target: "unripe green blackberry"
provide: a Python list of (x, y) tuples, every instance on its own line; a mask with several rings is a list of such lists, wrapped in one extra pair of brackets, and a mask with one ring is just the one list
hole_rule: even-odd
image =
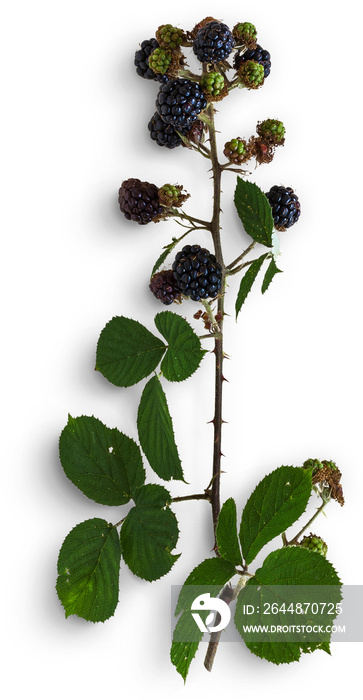
[(312, 475), (313, 475), (319, 470), (323, 468), (322, 464), (319, 460), (310, 458), (303, 463), (302, 468), (307, 469), (312, 469)]
[(173, 50), (179, 48), (186, 40), (186, 36), (184, 32), (180, 29), (175, 27), (170, 24), (166, 24), (159, 27), (156, 33), (156, 38), (160, 46), (164, 48)]
[(310, 551), (315, 552), (322, 555), (322, 556), (326, 557), (328, 549), (327, 544), (318, 536), (311, 533), (309, 536), (305, 536), (301, 542), (300, 546)]
[(256, 89), (260, 87), (264, 82), (264, 67), (256, 61), (250, 60), (242, 63), (238, 71), (238, 75), (240, 79), (244, 86), (250, 89)]
[(201, 86), (205, 95), (208, 99), (213, 101), (213, 98), (221, 99), (223, 97), (228, 93), (224, 90), (225, 82), (223, 75), (218, 72), (211, 72), (203, 74), (201, 81)]
[(283, 145), (285, 138), (285, 128), (283, 122), (279, 121), (275, 119), (267, 119), (257, 124), (256, 130), (260, 137), (265, 141), (274, 145)]
[(158, 192), (159, 200), (161, 204), (167, 207), (179, 207), (188, 199), (190, 195), (186, 194), (182, 194), (182, 186), (176, 185), (178, 186), (172, 185), (167, 183), (160, 188)]
[(154, 73), (159, 74), (165, 75), (166, 74), (171, 63), (173, 58), (171, 51), (158, 47), (150, 55), (148, 60), (148, 64), (151, 69)]
[(250, 157), (249, 150), (246, 141), (238, 137), (233, 139), (225, 144), (223, 153), (230, 162), (236, 164), (240, 164), (246, 162)]
[(256, 45), (257, 35), (257, 31), (255, 26), (251, 23), (247, 22), (237, 23), (233, 29), (232, 32), (237, 44), (249, 48), (254, 48)]

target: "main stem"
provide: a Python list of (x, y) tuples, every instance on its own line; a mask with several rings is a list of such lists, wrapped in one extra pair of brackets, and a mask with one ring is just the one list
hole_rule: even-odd
[(222, 403), (223, 369), (223, 361), (224, 357), (223, 344), (224, 293), (225, 289), (225, 270), (220, 235), (220, 221), (221, 179), (222, 169), (218, 159), (214, 118), (214, 108), (211, 103), (208, 110), (209, 123), (208, 127), (209, 131), (210, 151), (213, 173), (213, 215), (211, 223), (211, 231), (213, 239), (216, 258), (222, 269), (222, 283), (218, 303), (219, 324), (220, 332), (215, 339), (214, 349), (215, 357), (215, 403), (213, 423), (214, 431), (213, 466), (211, 489), (211, 499), (214, 535), (214, 550), (219, 557), (218, 547), (216, 539), (216, 528), (220, 511), (220, 486), (221, 464)]

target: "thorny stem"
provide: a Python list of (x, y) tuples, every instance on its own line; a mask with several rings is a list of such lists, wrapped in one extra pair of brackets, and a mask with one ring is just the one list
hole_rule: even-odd
[(220, 485), (221, 463), (222, 400), (223, 370), (223, 328), (224, 306), (225, 276), (225, 268), (221, 244), (220, 231), (221, 170), (218, 158), (214, 117), (214, 106), (210, 104), (208, 110), (208, 126), (213, 176), (213, 214), (210, 228), (214, 244), (216, 258), (222, 269), (222, 283), (217, 308), (220, 320), (219, 325), (219, 335), (215, 339), (214, 349), (215, 357), (215, 409), (213, 421), (214, 431), (213, 467), (212, 477), (211, 499), (214, 535), (215, 536), (214, 551), (219, 556), (218, 547), (215, 534), (220, 510)]
[(210, 501), (211, 497), (211, 493), (207, 490), (203, 493), (184, 496), (175, 497), (171, 499), (173, 503), (175, 502), (179, 502), (191, 500), (206, 500)]
[[(215, 657), (221, 637), (222, 631), (211, 633), (207, 651), (204, 662), (205, 669), (211, 672)], [(220, 598), (229, 605), (234, 600), (237, 598), (241, 590), (246, 584), (247, 578), (252, 575), (248, 573), (243, 573), (234, 589), (229, 586), (229, 584), (224, 588), (220, 596)], [(215, 621), (218, 625), (218, 616)]]

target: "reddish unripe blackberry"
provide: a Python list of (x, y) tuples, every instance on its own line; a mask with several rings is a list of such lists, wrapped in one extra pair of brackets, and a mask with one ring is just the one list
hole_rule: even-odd
[(295, 223), (298, 219), (301, 212), (300, 207), (300, 203), (292, 188), (274, 185), (266, 195), (272, 208), (272, 212), (275, 228), (280, 231), (284, 231)]
[(176, 256), (172, 268), (177, 284), (183, 295), (190, 297), (193, 301), (199, 301), (206, 298), (215, 298), (221, 288), (222, 280), (222, 269), (215, 256), (206, 249), (198, 245), (186, 245)]
[(175, 301), (179, 301), (181, 297), (181, 292), (178, 286), (172, 270), (164, 270), (153, 275), (149, 287), (154, 296), (164, 304), (169, 305)]
[(157, 186), (147, 182), (141, 182), (139, 179), (131, 178), (123, 182), (119, 190), (118, 200), (121, 211), (125, 214), (126, 219), (134, 221), (140, 224), (146, 224), (157, 218), (162, 211), (159, 199)]

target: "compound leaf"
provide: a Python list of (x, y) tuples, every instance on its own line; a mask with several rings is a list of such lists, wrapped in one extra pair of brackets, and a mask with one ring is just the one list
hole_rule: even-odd
[(152, 468), (159, 477), (165, 480), (175, 479), (183, 480), (183, 473), (177, 447), (175, 442), (172, 422), (165, 395), (158, 377), (154, 376), (149, 380), (144, 389), (138, 411), (137, 424), (140, 444)]
[(239, 535), (243, 554), (247, 565), (252, 561), (265, 544), (281, 533), (298, 519), (305, 510), (311, 493), (311, 471), (289, 466), (282, 466), (265, 477), (258, 485), (248, 500), (243, 511)]
[(219, 551), (221, 556), (237, 565), (242, 565), (242, 559), (239, 545), (237, 529), (237, 519), (236, 504), (233, 498), (230, 498), (226, 500), (221, 509), (216, 530), (216, 537)]
[(236, 312), (236, 318), (237, 318), (242, 306), (245, 301), (260, 270), (265, 259), (268, 254), (265, 254), (252, 262), (244, 276), (242, 278), (239, 289), (237, 297), (235, 306)]
[(274, 223), (273, 220), (271, 206), (266, 196), (256, 184), (237, 177), (237, 183), (234, 198), (234, 202), (239, 216), (246, 232), (253, 240), (268, 247), (272, 247), (272, 235)]
[(180, 316), (169, 311), (165, 311), (156, 315), (155, 320), (156, 327), (166, 340), (168, 344), (168, 348), (161, 364), (161, 370), (164, 376), (170, 381), (183, 381), (192, 375), (199, 366), (202, 359), (206, 351), (201, 348), (200, 340), (187, 321)]
[[(331, 563), (320, 554), (298, 547), (291, 546), (272, 552), (239, 594), (234, 618), (237, 629), (252, 653), (276, 664), (298, 661), (302, 653), (309, 653), (317, 649), (321, 649), (329, 653), (329, 642), (331, 635), (331, 626), (337, 614), (336, 606), (341, 600), (341, 583)], [(250, 612), (246, 617), (247, 605)]]
[(127, 387), (132, 385), (151, 374), (159, 363), (166, 349), (165, 343), (151, 333), (141, 324), (135, 320), (120, 316), (116, 316), (107, 323), (101, 333), (98, 341), (96, 359), (96, 370), (100, 371), (111, 383), (121, 387)]
[(145, 477), (140, 449), (134, 441), (116, 429), (111, 429), (107, 427), (99, 420), (94, 417), (82, 416), (75, 418), (69, 417), (68, 422), (61, 434), (59, 442), (59, 448), (60, 460), (66, 475), (85, 495), (98, 503), (111, 506), (126, 504), (130, 499), (134, 491), (144, 483)]
[(129, 512), (122, 526), (120, 535), (121, 541), (122, 556), (132, 572), (141, 578), (151, 581), (158, 579), (167, 574), (179, 556), (170, 553), (176, 546), (179, 534), (177, 521), (175, 516), (168, 506), (171, 501), (171, 496), (164, 487), (153, 484), (148, 484), (140, 487), (133, 497), (135, 505)]
[(119, 538), (116, 528), (100, 518), (94, 518), (76, 525), (66, 537), (60, 551), (58, 561), (58, 577), (56, 587), (59, 598), (65, 610), (66, 617), (73, 614), (92, 622), (104, 621), (113, 615), (118, 602), (119, 582), (119, 571), (121, 552)]

